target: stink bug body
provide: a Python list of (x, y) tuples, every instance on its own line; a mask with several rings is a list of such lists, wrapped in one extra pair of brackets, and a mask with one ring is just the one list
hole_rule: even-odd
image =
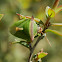
[(34, 40), (34, 38), (37, 34), (37, 29), (38, 27), (35, 21), (33, 20), (35, 19), (23, 19), (18, 21), (12, 25), (10, 30), (11, 34), (12, 34), (17, 37), (20, 38), (27, 40), (27, 42), (30, 42)]
[[(41, 32), (39, 31), (40, 29), (36, 22), (39, 22), (39, 20), (35, 18), (33, 18), (33, 16), (31, 17), (26, 16), (25, 17), (21, 15), (21, 17), (22, 19), (16, 22), (11, 26), (10, 31), (11, 34), (19, 38), (21, 38), (25, 40), (29, 43), (33, 41), (35, 36), (37, 36), (38, 34), (40, 32), (41, 35)], [(35, 22), (35, 21), (37, 21)], [(19, 15), (19, 14), (18, 14)]]

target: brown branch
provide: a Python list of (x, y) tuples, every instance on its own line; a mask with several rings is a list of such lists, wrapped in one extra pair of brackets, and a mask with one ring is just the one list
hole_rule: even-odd
[(55, 0), (53, 7), (54, 10), (58, 5), (60, 0)]
[(40, 40), (44, 38), (43, 33), (41, 37), (40, 35), (37, 40), (32, 49), (30, 52), (30, 54), (28, 62), (30, 62), (32, 58), (33, 53), (35, 48), (39, 42)]

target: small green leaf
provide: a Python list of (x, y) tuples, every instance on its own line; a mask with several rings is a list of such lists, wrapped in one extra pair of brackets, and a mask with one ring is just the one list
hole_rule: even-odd
[(49, 17), (54, 17), (55, 15), (55, 11), (48, 6), (46, 8), (46, 16)]
[(1, 20), (4, 14), (0, 14), (0, 20)]
[(62, 33), (59, 32), (55, 30), (47, 29), (46, 28), (45, 32), (50, 32), (60, 36), (62, 36)]
[(52, 23), (51, 26), (62, 26), (62, 23)]
[(38, 52), (40, 53), (35, 54), (33, 57), (33, 58), (35, 61), (36, 62), (41, 62), (41, 59), (47, 55), (48, 53), (43, 52), (43, 49), (40, 49), (42, 50)]
[(38, 55), (38, 58), (42, 58), (46, 56), (48, 54), (44, 52), (41, 53)]

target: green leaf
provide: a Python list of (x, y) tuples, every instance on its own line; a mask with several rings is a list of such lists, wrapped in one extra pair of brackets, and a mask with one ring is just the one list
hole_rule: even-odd
[(55, 11), (48, 6), (46, 8), (46, 16), (49, 17), (54, 17), (55, 15)]
[(5, 14), (0, 14), (0, 21), (4, 15)]
[(43, 52), (43, 49), (42, 49), (38, 52), (40, 53), (35, 54), (33, 57), (33, 58), (35, 61), (36, 62), (41, 62), (41, 59), (47, 55), (48, 53)]
[(38, 58), (42, 58), (46, 56), (48, 54), (44, 52), (41, 53), (38, 55)]
[(62, 23), (52, 23), (51, 26), (62, 26)]
[(60, 36), (62, 36), (62, 33), (59, 32), (55, 30), (47, 29), (46, 28), (45, 32), (50, 32)]

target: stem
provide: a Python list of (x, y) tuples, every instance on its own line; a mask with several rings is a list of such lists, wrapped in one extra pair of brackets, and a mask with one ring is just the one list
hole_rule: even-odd
[(58, 5), (60, 0), (55, 0), (53, 7), (54, 10)]
[(39, 42), (40, 40), (44, 38), (44, 36), (39, 36), (36, 42), (30, 52), (30, 56), (29, 57), (28, 62), (30, 62), (33, 54), (35, 48)]
[(47, 18), (45, 25), (47, 26), (48, 22), (49, 22), (50, 18)]

